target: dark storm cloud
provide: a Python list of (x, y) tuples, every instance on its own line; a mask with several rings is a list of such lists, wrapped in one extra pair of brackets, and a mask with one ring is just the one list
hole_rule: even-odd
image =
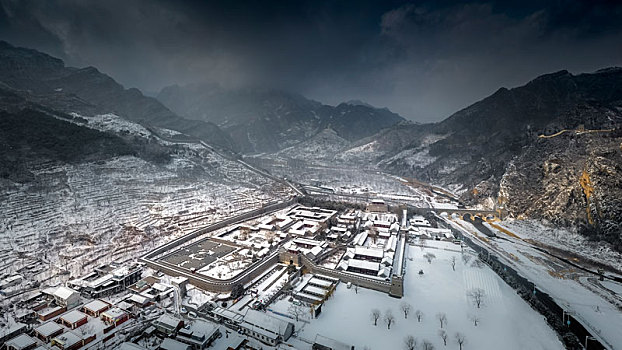
[(227, 86), (259, 85), (293, 90), (328, 103), (335, 103), (356, 98), (381, 106), (387, 106), (407, 117), (423, 121), (438, 120), (504, 86), (511, 87), (525, 82), (539, 74), (566, 68), (574, 72), (591, 71), (605, 66), (622, 65), (622, 6), (609, 1), (581, 1), (461, 2), (437, 1), (408, 3), (395, 1), (240, 1), (202, 2), (160, 1), (0, 0), (0, 36), (14, 44), (38, 48), (65, 59), (69, 65), (93, 65), (126, 85), (152, 92), (172, 83), (215, 82)]

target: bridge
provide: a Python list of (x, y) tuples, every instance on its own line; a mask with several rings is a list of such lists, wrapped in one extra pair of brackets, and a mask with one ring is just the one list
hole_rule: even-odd
[(456, 214), (462, 217), (466, 215), (470, 215), (472, 217), (478, 217), (483, 219), (487, 217), (492, 216), (496, 218), (500, 218), (500, 211), (481, 209), (452, 208), (428, 208), (416, 207), (408, 205), (408, 209), (414, 212), (420, 213), (433, 212), (439, 215), (446, 213), (449, 217), (449, 215)]

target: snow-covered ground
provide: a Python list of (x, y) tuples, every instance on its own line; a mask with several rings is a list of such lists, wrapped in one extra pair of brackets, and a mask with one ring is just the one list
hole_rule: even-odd
[[(291, 198), (295, 194), (287, 186), (252, 171), (237, 162), (229, 160), (200, 145), (179, 145), (170, 147), (171, 162), (160, 165), (132, 156), (117, 157), (102, 161), (77, 164), (51, 163), (29, 164), (29, 170), (37, 176), (34, 182), (22, 184), (0, 179), (0, 267), (6, 274), (21, 273), (25, 279), (22, 288), (33, 280), (46, 285), (58, 285), (68, 279), (91, 271), (95, 266), (113, 261), (120, 262), (135, 258), (156, 246), (195, 229), (270, 203)], [(139, 125), (109, 114), (86, 118), (90, 127), (123, 135), (129, 134), (138, 137), (152, 137), (149, 131)], [(159, 141), (164, 146), (170, 146), (169, 142)]]
[[(490, 247), (505, 262), (512, 266), (524, 277), (533, 282), (537, 288), (547, 293), (561, 306), (576, 318), (605, 344), (614, 349), (620, 349), (622, 345), (622, 314), (619, 309), (622, 305), (622, 295), (616, 295), (616, 290), (622, 289), (619, 284), (612, 282), (598, 282), (595, 276), (591, 274), (578, 269), (560, 260), (536, 250), (529, 243), (498, 231), (496, 232), (505, 239), (487, 239), (479, 240), (480, 244)], [(484, 236), (471, 224), (453, 217), (454, 227), (463, 229), (463, 232), (473, 235)], [(528, 235), (538, 237), (537, 225), (532, 225), (533, 232)], [(520, 235), (528, 233), (517, 229), (515, 234)], [(504, 225), (508, 227), (517, 228), (512, 225)]]
[(622, 270), (622, 253), (613, 250), (609, 244), (604, 242), (596, 242), (590, 241), (583, 236), (567, 229), (550, 227), (546, 226), (539, 222), (534, 220), (506, 220), (496, 224), (509, 230), (524, 239), (530, 239), (558, 248), (570, 251), (580, 255), (588, 257), (593, 260), (608, 265), (612, 266), (619, 270)]
[[(466, 336), (465, 349), (564, 349), (555, 332), (546, 323), (542, 316), (532, 309), (487, 266), (479, 267), (471, 265), (475, 259), (471, 254), (467, 254), (469, 261), (465, 262), (454, 244), (446, 242), (434, 242), (434, 247), (424, 248), (408, 246), (407, 272), (404, 283), (405, 296), (401, 299), (392, 298), (383, 293), (361, 288), (356, 293), (354, 288), (348, 290), (344, 284), (340, 284), (332, 298), (325, 303), (322, 314), (305, 326), (298, 334), (305, 339), (314, 339), (317, 333), (354, 345), (360, 350), (367, 346), (371, 349), (403, 349), (405, 336), (412, 335), (421, 343), (428, 339), (437, 349), (445, 348), (439, 334), (440, 325), (436, 315), (445, 312), (448, 322), (443, 328), (448, 334), (448, 347), (458, 349), (454, 336), (458, 331)], [(484, 292), (483, 306), (478, 309), (467, 293), (474, 288), (481, 288)], [(383, 319), (389, 309), (397, 321), (389, 330)], [(372, 325), (371, 312), (376, 307), (382, 314), (377, 326)], [(405, 302), (413, 306), (406, 320), (399, 306)], [(430, 265), (423, 256), (427, 253), (433, 253), (436, 257)], [(418, 323), (415, 313), (416, 309), (423, 312), (422, 320)], [(452, 271), (451, 260), (454, 256), (457, 260), (456, 271)], [(473, 316), (479, 318), (478, 326), (474, 326)], [(420, 269), (424, 271), (423, 275), (417, 274)]]

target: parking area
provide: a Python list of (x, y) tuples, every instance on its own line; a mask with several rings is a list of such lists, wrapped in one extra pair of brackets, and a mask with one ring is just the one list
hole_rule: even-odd
[(177, 250), (162, 258), (161, 260), (171, 264), (191, 270), (194, 269), (198, 270), (231, 253), (238, 248), (219, 242), (214, 242), (210, 240), (204, 240)]

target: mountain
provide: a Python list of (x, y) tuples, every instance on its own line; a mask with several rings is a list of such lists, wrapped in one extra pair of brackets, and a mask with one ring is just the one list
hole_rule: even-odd
[(336, 106), (328, 106), (296, 94), (287, 93), (278, 90), (255, 88), (225, 89), (216, 85), (204, 84), (197, 84), (180, 87), (176, 85), (164, 88), (158, 95), (158, 99), (173, 111), (186, 118), (211, 122), (216, 124), (230, 135), (243, 153), (275, 152), (294, 145), (315, 135), (328, 128), (335, 131), (339, 136), (349, 141), (353, 141), (370, 136), (385, 128), (389, 127), (405, 119), (386, 109), (379, 109), (360, 103), (343, 103)]
[(234, 148), (233, 142), (215, 125), (209, 122), (184, 119), (172, 112), (157, 100), (143, 95), (137, 88), (126, 89), (110, 77), (100, 72), (95, 67), (78, 68), (66, 67), (63, 61), (35, 50), (15, 47), (5, 41), (0, 41), (0, 88), (15, 93), (28, 101), (66, 113), (77, 112), (86, 115), (113, 113), (130, 120), (154, 126), (176, 130), (227, 148)]
[[(609, 68), (592, 73), (574, 75), (565, 71), (540, 76), (523, 86), (511, 89), (502, 88), (490, 96), (456, 113), (436, 124), (395, 126), (355, 145), (359, 157), (365, 153), (381, 167), (390, 172), (445, 186), (460, 193), (463, 200), (472, 204), (482, 204), (491, 207), (500, 202), (511, 216), (543, 219), (560, 225), (578, 227), (591, 236), (607, 240), (622, 249), (621, 228), (622, 206), (620, 202), (622, 175), (622, 139), (620, 129), (622, 125), (622, 68)], [(343, 155), (354, 153), (348, 150)]]

